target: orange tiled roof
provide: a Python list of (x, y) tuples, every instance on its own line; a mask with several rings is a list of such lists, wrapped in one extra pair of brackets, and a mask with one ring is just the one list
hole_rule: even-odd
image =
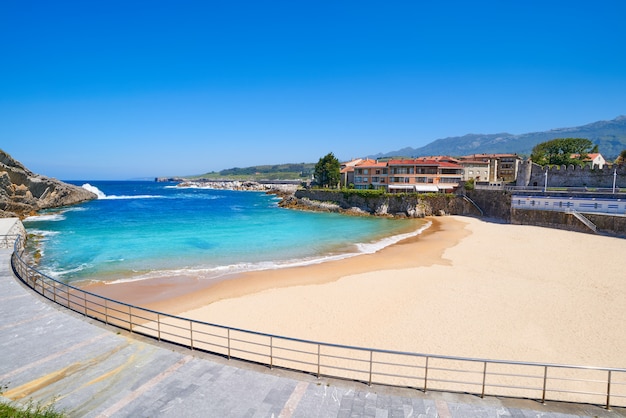
[(441, 167), (450, 168), (463, 168), (458, 164), (445, 161), (439, 161), (431, 159), (423, 158), (415, 158), (413, 159), (403, 159), (391, 160), (388, 162), (390, 166), (393, 165), (417, 165), (424, 166), (424, 165)]

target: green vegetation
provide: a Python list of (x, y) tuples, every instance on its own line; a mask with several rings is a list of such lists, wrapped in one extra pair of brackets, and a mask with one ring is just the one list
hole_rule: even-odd
[(223, 170), (218, 172), (211, 172), (196, 176), (190, 176), (185, 178), (195, 179), (202, 178), (212, 180), (249, 180), (253, 181), (262, 180), (305, 180), (311, 177), (314, 171), (315, 164), (311, 163), (287, 163), (289, 164), (271, 165), (263, 165), (241, 168), (237, 167)]
[[(0, 418), (8, 417), (13, 418), (62, 418), (66, 415), (62, 413), (54, 411), (53, 405), (42, 406), (44, 405), (30, 401), (24, 406), (18, 406), (13, 403), (8, 403), (0, 402)], [(0, 386), (0, 395), (7, 389), (6, 385)]]
[(357, 196), (365, 198), (380, 197), (386, 194), (384, 190), (366, 189), (351, 189), (343, 188), (341, 191), (346, 199), (352, 196)]
[(474, 190), (475, 188), (475, 179), (473, 178), (471, 178), (467, 180), (464, 185), (465, 190)]
[(552, 165), (568, 165), (572, 164), (581, 166), (585, 164), (583, 160), (588, 157), (588, 153), (598, 152), (598, 147), (593, 144), (590, 140), (583, 138), (558, 138), (552, 140), (540, 143), (533, 148), (531, 156), (532, 161), (541, 166)]
[(314, 169), (314, 177), (317, 185), (321, 187), (330, 188), (337, 188), (340, 182), (340, 162), (331, 152), (319, 160)]
[(623, 150), (622, 150), (616, 160), (615, 159), (615, 164), (626, 164), (626, 149), (625, 149)]

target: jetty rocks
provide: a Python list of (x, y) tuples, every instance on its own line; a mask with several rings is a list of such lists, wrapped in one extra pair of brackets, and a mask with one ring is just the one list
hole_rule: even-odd
[(261, 191), (273, 193), (293, 193), (298, 189), (298, 184), (275, 183), (264, 183), (253, 181), (222, 181), (200, 180), (183, 180), (176, 186), (183, 188), (202, 188), (224, 190), (253, 191)]
[(0, 218), (11, 217), (18, 217), (23, 218), (34, 213), (39, 210), (71, 205), (90, 200), (97, 199), (96, 195), (81, 187), (65, 183), (58, 180), (33, 173), (4, 151), (0, 150)]

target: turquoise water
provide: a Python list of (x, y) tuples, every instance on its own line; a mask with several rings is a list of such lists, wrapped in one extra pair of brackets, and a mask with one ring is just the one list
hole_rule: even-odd
[(310, 263), (345, 257), (364, 252), (373, 252), (404, 237), (416, 234), (420, 224), (415, 221), (370, 217), (354, 217), (336, 214), (304, 212), (279, 208), (277, 197), (263, 193), (176, 187), (173, 183), (138, 182), (78, 182), (74, 183), (98, 192), (100, 199), (67, 208), (44, 212), (39, 216), (28, 218), (23, 222), (30, 236), (29, 251), (39, 251), (41, 255), (39, 267), (42, 272), (67, 282), (90, 280), (111, 281), (187, 275), (208, 279), (242, 271), (277, 268)]

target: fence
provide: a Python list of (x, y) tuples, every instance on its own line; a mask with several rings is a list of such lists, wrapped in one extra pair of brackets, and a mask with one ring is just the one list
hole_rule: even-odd
[(511, 206), (513, 209), (536, 210), (567, 212), (573, 210), (582, 213), (593, 213), (609, 215), (626, 215), (626, 198), (620, 199), (587, 198), (579, 197), (561, 197), (549, 196), (527, 195), (517, 195), (513, 194), (511, 198)]
[(80, 289), (46, 276), (28, 264), (19, 249), (17, 239), (11, 259), (13, 271), (24, 283), (46, 298), (73, 311), (130, 332), (185, 346), (193, 350), (200, 350), (231, 358), (300, 371), (321, 377), (326, 376), (359, 381), (369, 384), (380, 384), (413, 388), (424, 391), (431, 390), (472, 393), (483, 397), (487, 395), (536, 399), (542, 402), (550, 400), (589, 403), (602, 405), (608, 409), (612, 406), (626, 406), (626, 369), (495, 360), (446, 356), (341, 345), (286, 337), (208, 323), (167, 314), (112, 300)]
[(14, 244), (18, 238), (20, 236), (16, 234), (8, 235), (0, 235), (0, 249), (6, 249), (13, 248)]

